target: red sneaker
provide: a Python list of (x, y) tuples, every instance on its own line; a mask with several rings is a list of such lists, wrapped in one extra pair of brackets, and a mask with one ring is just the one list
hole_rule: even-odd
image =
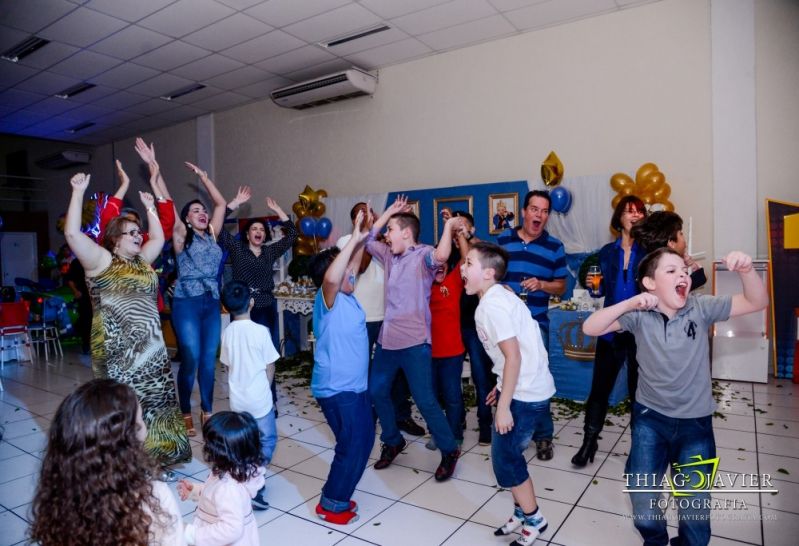
[(324, 509), (319, 503), (315, 509), (317, 516), (321, 519), (333, 524), (344, 525), (357, 521), (359, 518), (358, 514), (353, 511), (349, 510), (342, 512), (334, 512)]

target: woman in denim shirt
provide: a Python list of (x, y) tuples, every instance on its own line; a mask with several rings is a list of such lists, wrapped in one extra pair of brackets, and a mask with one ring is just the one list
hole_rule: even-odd
[(179, 346), (181, 361), (177, 380), (180, 405), (188, 435), (196, 436), (191, 410), (191, 394), (198, 371), (201, 403), (201, 423), (205, 422), (212, 413), (214, 378), (217, 351), (220, 341), (221, 320), (218, 275), (223, 253), (216, 240), (224, 220), (226, 202), (205, 171), (186, 161), (186, 166), (196, 174), (212, 199), (214, 207), (210, 217), (204, 204), (198, 200), (191, 201), (184, 206), (174, 228), (173, 247), (177, 257), (178, 273), (172, 305), (172, 320)]

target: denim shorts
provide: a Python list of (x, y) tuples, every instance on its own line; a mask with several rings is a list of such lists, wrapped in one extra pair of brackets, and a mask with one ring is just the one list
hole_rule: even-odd
[(529, 478), (527, 463), (524, 454), (532, 438), (533, 433), (540, 418), (549, 415), (550, 407), (549, 399), (537, 402), (524, 402), (512, 399), (510, 409), (514, 424), (512, 430), (504, 434), (499, 434), (494, 427), (492, 431), (492, 464), (498, 485), (504, 488), (510, 488), (520, 485)]

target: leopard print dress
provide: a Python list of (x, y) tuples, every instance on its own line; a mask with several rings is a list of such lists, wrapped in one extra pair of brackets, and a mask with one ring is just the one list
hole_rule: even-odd
[(148, 429), (145, 448), (160, 464), (167, 465), (192, 459), (190, 445), (178, 404), (170, 362), (163, 339), (157, 306), (157, 277), (151, 267), (139, 256), (130, 260), (114, 255), (110, 266), (95, 277), (86, 277), (94, 311), (91, 341), (93, 370), (95, 377), (113, 379), (134, 388), (142, 409), (143, 419)]

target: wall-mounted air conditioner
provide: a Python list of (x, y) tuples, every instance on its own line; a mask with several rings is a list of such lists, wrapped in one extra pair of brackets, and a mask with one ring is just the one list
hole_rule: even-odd
[(274, 90), (270, 94), (273, 101), (279, 106), (289, 108), (304, 109), (360, 96), (371, 95), (375, 93), (378, 78), (358, 68), (353, 68)]
[(77, 150), (65, 150), (60, 152), (44, 157), (36, 161), (36, 165), (42, 168), (49, 169), (62, 169), (74, 166), (88, 164), (92, 158), (89, 152)]

